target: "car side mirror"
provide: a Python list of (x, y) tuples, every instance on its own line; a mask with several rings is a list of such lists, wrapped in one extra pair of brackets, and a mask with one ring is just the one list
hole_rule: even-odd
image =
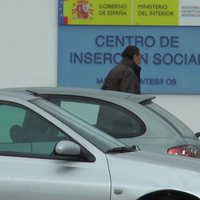
[(195, 135), (199, 140), (200, 138), (200, 132), (196, 132), (198, 133), (195, 133)]
[(80, 155), (81, 149), (80, 151), (80, 146), (77, 144), (71, 141), (65, 140), (58, 142), (55, 147), (55, 153), (59, 155), (72, 156), (76, 156)]

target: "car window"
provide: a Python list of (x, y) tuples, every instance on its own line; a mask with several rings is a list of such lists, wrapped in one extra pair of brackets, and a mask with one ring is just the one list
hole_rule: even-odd
[[(105, 153), (109, 151), (114, 148), (124, 148), (126, 145), (121, 142), (113, 137), (112, 137), (106, 133), (101, 131), (100, 129), (95, 128), (95, 126), (91, 126), (89, 123), (85, 122), (74, 115), (54, 104), (49, 101), (42, 99), (38, 98), (30, 101), (32, 103), (39, 107), (63, 123), (71, 129), (76, 132), (83, 138), (84, 138), (89, 142), (95, 146), (100, 150)], [(86, 151), (85, 150), (87, 156), (88, 154), (87, 149)], [(82, 146), (83, 150), (84, 152), (84, 146), (83, 148)]]
[(108, 133), (112, 136), (116, 138), (125, 138), (134, 137), (140, 135), (144, 133), (146, 129), (144, 124), (142, 120), (133, 113), (118, 105), (107, 102), (94, 99), (84, 98), (79, 97), (77, 98), (68, 97), (64, 96), (66, 97), (54, 98), (49, 97), (49, 101), (50, 100), (63, 108), (68, 111), (94, 126)]
[(65, 139), (65, 140), (70, 139), (67, 135), (50, 122), (36, 113), (29, 109), (25, 107), (20, 106), (17, 104), (10, 103), (0, 102), (0, 154), (6, 153), (12, 155), (20, 155), (39, 156), (43, 155), (44, 156), (50, 156), (54, 149), (55, 144), (59, 141)]
[(61, 107), (77, 116), (82, 119), (83, 119), (89, 123), (93, 125), (95, 125), (97, 122), (99, 110), (100, 106), (99, 105), (82, 102), (74, 102), (66, 101), (62, 101), (60, 102)]

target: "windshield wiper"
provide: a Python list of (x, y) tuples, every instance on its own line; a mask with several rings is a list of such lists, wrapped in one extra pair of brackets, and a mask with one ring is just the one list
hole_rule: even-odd
[(132, 152), (140, 150), (138, 149), (140, 148), (134, 145), (132, 146), (117, 147), (109, 150), (108, 149), (107, 153), (121, 153)]

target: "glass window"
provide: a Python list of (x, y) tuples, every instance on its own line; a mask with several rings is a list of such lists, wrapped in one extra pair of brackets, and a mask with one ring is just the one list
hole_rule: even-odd
[(56, 106), (61, 104), (57, 103), (57, 105), (52, 105), (54, 104), (49, 101), (47, 101), (43, 99), (35, 99), (30, 102), (41, 108), (62, 122), (67, 126), (76, 132), (82, 137), (84, 138), (99, 149), (100, 150), (105, 153), (109, 150), (118, 147), (124, 147), (125, 145), (118, 140), (101, 131), (100, 131), (96, 128), (91, 126), (86, 122), (80, 119), (76, 116), (67, 112), (63, 109)]
[(17, 155), (40, 156), (50, 156), (52, 153), (57, 142), (64, 139), (71, 139), (67, 135), (50, 122), (36, 113), (27, 108), (12, 103), (0, 102), (0, 154), (4, 154), (4, 153), (12, 155), (14, 154)]
[(89, 123), (93, 125), (94, 125), (98, 122), (97, 121), (99, 110), (99, 105), (92, 104), (79, 102), (61, 101), (61, 107), (73, 114), (77, 116), (81, 119), (83, 119)]
[(138, 136), (143, 134), (147, 130), (142, 120), (133, 113), (118, 105), (107, 102), (94, 99), (85, 98), (77, 97), (79, 98), (68, 97), (64, 97), (49, 97), (48, 99), (53, 102), (75, 115), (87, 122), (106, 132), (112, 136), (116, 138), (126, 138)]

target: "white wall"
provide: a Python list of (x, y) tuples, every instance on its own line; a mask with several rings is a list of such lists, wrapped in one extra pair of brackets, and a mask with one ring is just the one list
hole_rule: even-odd
[(44, 86), (55, 86), (57, 82), (57, 75), (56, 77), (57, 69), (57, 0), (0, 0), (0, 67), (1, 71), (0, 76), (0, 87), (35, 86), (43, 85)]
[[(8, 87), (31, 86), (57, 86), (57, 14), (57, 8), (58, 0), (0, 0), (0, 80), (0, 88)], [(200, 116), (200, 96), (196, 95), (157, 95), (155, 102), (164, 107), (184, 121), (191, 128), (196, 132), (200, 130), (200, 126), (199, 122)]]

